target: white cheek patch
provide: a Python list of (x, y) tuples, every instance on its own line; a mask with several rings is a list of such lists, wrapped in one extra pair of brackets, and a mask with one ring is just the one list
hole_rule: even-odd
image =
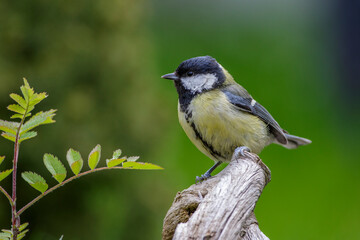
[(217, 77), (214, 75), (216, 74), (199, 74), (199, 75), (188, 77), (182, 78), (181, 81), (184, 87), (194, 93), (198, 92), (202, 92), (203, 90), (207, 90), (212, 88), (214, 84), (217, 80)]

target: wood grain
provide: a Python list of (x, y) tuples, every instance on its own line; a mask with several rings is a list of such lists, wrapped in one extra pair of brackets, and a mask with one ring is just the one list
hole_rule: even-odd
[(270, 171), (266, 165), (262, 162), (258, 156), (252, 153), (245, 152), (245, 156), (241, 156), (239, 149), (236, 149), (230, 162), (227, 167), (218, 174), (200, 183), (195, 184), (177, 194), (164, 220), (163, 229), (163, 240), (174, 239), (220, 239), (224, 240), (239, 239), (268, 239), (260, 230), (254, 214), (254, 208), (265, 186), (270, 180), (271, 176)]

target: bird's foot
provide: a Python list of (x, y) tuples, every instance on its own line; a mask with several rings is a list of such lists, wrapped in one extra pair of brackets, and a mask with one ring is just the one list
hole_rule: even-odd
[(196, 183), (202, 182), (203, 181), (211, 177), (211, 174), (207, 172), (204, 174), (200, 176), (202, 177), (196, 176)]
[(200, 177), (197, 176), (196, 179), (196, 183), (201, 182), (211, 177), (211, 174), (222, 162), (219, 161), (217, 162), (207, 171)]
[(246, 157), (246, 152), (251, 152), (251, 151), (248, 147), (244, 146), (242, 146), (235, 149), (235, 154), (238, 155), (245, 157)]

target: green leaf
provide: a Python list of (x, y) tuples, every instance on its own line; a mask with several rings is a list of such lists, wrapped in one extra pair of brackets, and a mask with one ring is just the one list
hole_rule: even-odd
[(23, 78), (24, 84), (26, 88), (30, 88), (30, 86), (26, 78)]
[(0, 234), (0, 240), (10, 240), (11, 238), (11, 234), (10, 233), (2, 232)]
[(40, 102), (48, 96), (47, 93), (43, 92), (41, 93), (34, 93), (30, 100), (30, 103), (29, 104), (33, 106), (39, 103)]
[(44, 178), (37, 174), (32, 172), (23, 172), (21, 175), (23, 179), (27, 182), (34, 188), (42, 193), (43, 193), (48, 189), (48, 185), (45, 180)]
[(11, 133), (15, 135), (18, 128), (19, 128), (19, 124), (18, 122), (14, 122), (8, 121), (0, 120), (0, 130), (2, 130), (2, 131)]
[(9, 110), (20, 114), (23, 115), (25, 114), (25, 109), (19, 105), (17, 104), (12, 104), (8, 106), (7, 109)]
[(0, 166), (1, 164), (5, 158), (5, 156), (0, 156)]
[(26, 229), (26, 230), (22, 232), (17, 236), (17, 240), (20, 240), (24, 238), (26, 233), (30, 230), (28, 229)]
[(20, 224), (19, 230), (20, 232), (24, 230), (29, 224), (27, 221), (25, 224), (24, 222), (21, 226)]
[(120, 156), (122, 152), (122, 150), (120, 149), (118, 149), (114, 151), (113, 154), (112, 159), (118, 159)]
[(10, 169), (0, 172), (0, 181), (1, 181), (6, 178), (6, 177), (12, 173), (13, 169)]
[(19, 240), (25, 237), (25, 235), (29, 230), (30, 229), (26, 229), (29, 224), (27, 223), (23, 223), (25, 224), (20, 225), (19, 230), (20, 232), (17, 237), (17, 240)]
[(23, 134), (32, 129), (40, 125), (53, 123), (56, 122), (52, 119), (55, 115), (56, 110), (51, 109), (51, 110), (44, 112), (41, 111), (32, 117), (21, 127), (20, 134)]
[[(14, 114), (9, 118), (13, 119), (17, 118), (22, 119), (24, 116), (21, 114)], [(29, 113), (25, 115), (25, 118), (31, 116), (31, 113)]]
[(15, 135), (11, 133), (7, 132), (4, 132), (0, 135), (3, 137), (13, 142), (15, 142)]
[(72, 149), (69, 149), (66, 157), (69, 164), (74, 174), (77, 175), (79, 174), (82, 168), (83, 164), (83, 160), (81, 157), (80, 153)]
[(157, 165), (149, 163), (135, 162), (124, 162), (123, 165), (124, 168), (139, 169), (150, 170), (154, 170), (163, 169), (163, 168)]
[(88, 157), (88, 164), (91, 170), (95, 169), (100, 159), (101, 155), (101, 147), (99, 144), (95, 146), (95, 147), (90, 153)]
[(24, 99), (24, 98), (17, 94), (13, 93), (11, 93), (10, 96), (13, 100), (17, 102), (19, 105), (25, 109), (26, 109), (27, 105)]
[(34, 105), (29, 105), (27, 110), (27, 114), (28, 114), (34, 109)]
[(125, 160), (126, 162), (126, 158), (122, 158), (118, 159), (107, 159), (106, 161), (107, 167), (110, 167), (108, 168), (116, 166), (124, 162)]
[(27, 132), (21, 135), (19, 140), (19, 144), (20, 143), (25, 140), (27, 140), (36, 136), (37, 136), (37, 132), (33, 131), (28, 131), (30, 132)]
[(11, 230), (6, 229), (2, 229), (2, 232), (12, 235), (13, 234)]
[(128, 157), (127, 160), (129, 162), (135, 162), (136, 161), (141, 157), (137, 156), (130, 156), (132, 157)]
[(52, 175), (59, 183), (63, 182), (66, 177), (67, 172), (64, 166), (58, 158), (50, 154), (44, 154), (44, 158), (43, 158), (45, 166)]
[(23, 95), (26, 102), (27, 103), (29, 103), (34, 93), (34, 91), (30, 86), (25, 78), (23, 78), (24, 81), (24, 85), (20, 87), (20, 89)]
[(23, 115), (21, 114), (14, 114), (9, 118), (13, 119), (17, 118), (22, 119), (23, 117)]

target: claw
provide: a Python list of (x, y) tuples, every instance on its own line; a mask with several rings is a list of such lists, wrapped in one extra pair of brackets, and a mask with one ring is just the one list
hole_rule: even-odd
[(199, 183), (203, 181), (204, 179), (201, 178), (203, 177), (196, 176), (196, 183)]
[(236, 151), (235, 149), (236, 155), (240, 154), (241, 156), (246, 157), (246, 153), (244, 152), (251, 152), (251, 151), (248, 147), (244, 146), (243, 146), (236, 148)]
[(196, 183), (201, 182), (211, 177), (211, 173), (213, 172), (215, 168), (219, 166), (221, 164), (220, 160), (219, 162), (216, 162), (209, 170), (204, 173), (206, 174), (201, 175), (201, 177), (196, 176)]
[(201, 177), (196, 176), (196, 183), (201, 182), (211, 177), (211, 174), (207, 172), (205, 174), (201, 175)]

